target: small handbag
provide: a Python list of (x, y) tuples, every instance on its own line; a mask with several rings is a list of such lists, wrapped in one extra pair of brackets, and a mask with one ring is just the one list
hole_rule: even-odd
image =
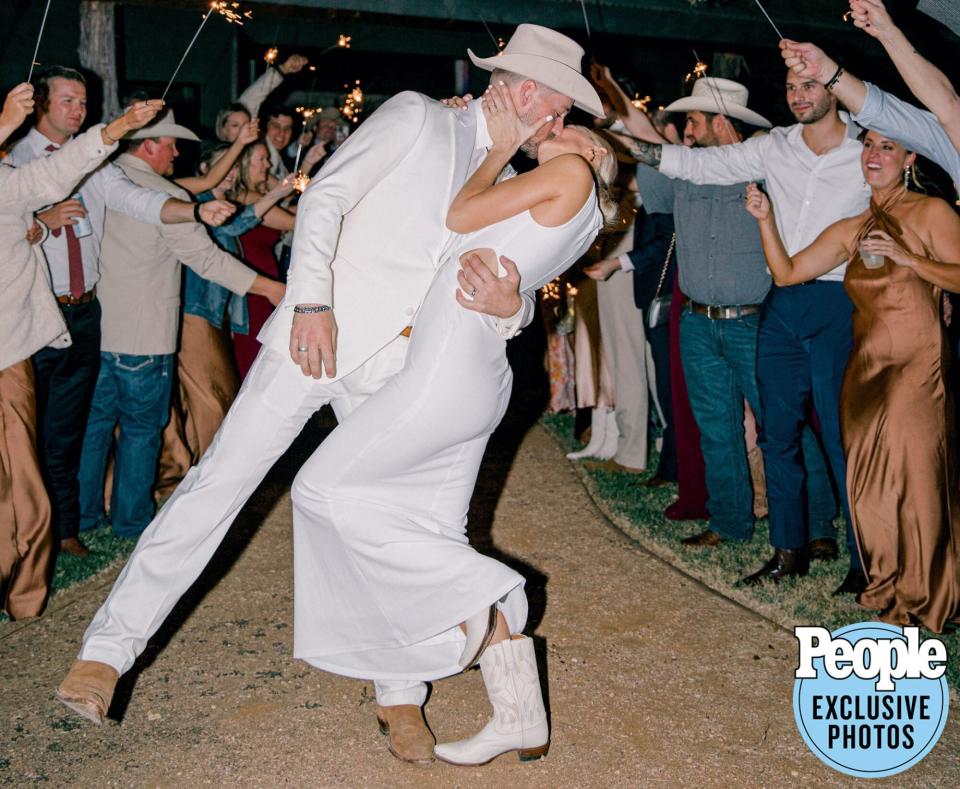
[(672, 294), (661, 295), (669, 264), (675, 248), (676, 235), (674, 232), (667, 252), (655, 297), (651, 300), (648, 310), (648, 327), (653, 329), (668, 323), (672, 299)]

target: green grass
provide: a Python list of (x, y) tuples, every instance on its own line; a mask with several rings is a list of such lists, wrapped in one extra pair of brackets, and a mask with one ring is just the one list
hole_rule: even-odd
[[(819, 625), (832, 631), (846, 624), (871, 620), (873, 613), (857, 605), (851, 596), (834, 597), (830, 594), (842, 580), (849, 566), (843, 529), (837, 530), (841, 556), (836, 562), (813, 562), (809, 575), (801, 579), (788, 579), (777, 585), (765, 584), (758, 587), (740, 588), (735, 585), (740, 578), (759, 569), (772, 554), (766, 518), (758, 521), (751, 541), (744, 543), (728, 543), (716, 549), (683, 549), (678, 540), (704, 530), (706, 522), (673, 522), (663, 517), (663, 511), (676, 497), (676, 486), (648, 489), (641, 484), (650, 474), (641, 476), (592, 468), (582, 462), (574, 462), (575, 468), (599, 508), (629, 537), (656, 555), (699, 580), (707, 586), (791, 630), (796, 625)], [(573, 419), (570, 414), (545, 415), (541, 423), (566, 452), (579, 447), (573, 437)], [(954, 690), (960, 688), (960, 632), (937, 636), (945, 643), (949, 657), (946, 680)], [(649, 465), (655, 467), (656, 457), (652, 456)], [(933, 635), (924, 631), (921, 638)]]

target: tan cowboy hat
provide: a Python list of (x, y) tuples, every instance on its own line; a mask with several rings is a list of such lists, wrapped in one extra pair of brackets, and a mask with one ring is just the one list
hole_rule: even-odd
[(158, 117), (150, 124), (127, 135), (124, 139), (145, 139), (163, 137), (171, 137), (188, 140), (199, 141), (199, 137), (187, 128), (175, 123), (174, 113), (173, 109), (169, 109)]
[(697, 111), (721, 114), (761, 128), (771, 128), (771, 123), (759, 114), (746, 107), (749, 94), (746, 87), (734, 81), (720, 78), (705, 77), (695, 81), (691, 96), (677, 100), (664, 109), (669, 112), (686, 112)]
[(520, 24), (501, 53), (494, 57), (480, 58), (468, 48), (468, 53), (473, 63), (479, 68), (489, 71), (501, 69), (535, 80), (573, 99), (576, 106), (598, 117), (604, 117), (601, 100), (593, 86), (582, 74), (581, 63), (585, 52), (576, 42), (564, 35), (546, 27), (533, 24)]

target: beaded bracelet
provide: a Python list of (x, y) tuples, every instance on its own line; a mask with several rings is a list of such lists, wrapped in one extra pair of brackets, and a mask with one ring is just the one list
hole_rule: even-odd
[(309, 306), (300, 305), (296, 305), (293, 309), (294, 313), (303, 314), (312, 314), (325, 312), (333, 310), (330, 306), (326, 305)]

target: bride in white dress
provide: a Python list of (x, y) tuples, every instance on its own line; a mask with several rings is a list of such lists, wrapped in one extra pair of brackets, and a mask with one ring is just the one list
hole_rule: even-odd
[(569, 127), (539, 146), (538, 168), (495, 185), (496, 178), (517, 150), (537, 129), (520, 122), (507, 91), (498, 87), (486, 92), (483, 109), (494, 147), (456, 197), (447, 216), (447, 226), (462, 237), (453, 255), (441, 266), (417, 316), (404, 369), (337, 427), (300, 471), (293, 485), (295, 570), (295, 656), (328, 671), (363, 679), (433, 680), (455, 674), (478, 661), (495, 711), (492, 721), (473, 739), (436, 746), (436, 757), (459, 764), (481, 764), (514, 749), (526, 760), (547, 754), (549, 735), (531, 639), (518, 635), (526, 624), (527, 608), (523, 577), (503, 563), (475, 552), (465, 535), (467, 511), (486, 444), (506, 410), (512, 383), (504, 342), (489, 317), (462, 307), (470, 297), (457, 289), (461, 258), (478, 256), (483, 276), (503, 276), (499, 255), (517, 263), (523, 291), (537, 289), (565, 270), (586, 251), (605, 222), (600, 206), (617, 164), (600, 137), (583, 127)]

